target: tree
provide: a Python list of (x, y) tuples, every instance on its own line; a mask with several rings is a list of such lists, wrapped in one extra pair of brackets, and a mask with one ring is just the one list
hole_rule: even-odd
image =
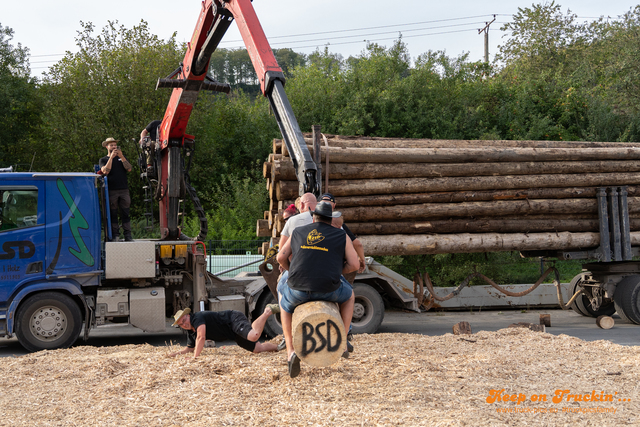
[(44, 78), (44, 88), (47, 104), (45, 119), (46, 141), (49, 151), (49, 169), (63, 171), (93, 171), (93, 165), (106, 153), (100, 143), (110, 136), (119, 140), (125, 154), (129, 159), (135, 161), (136, 151), (133, 139), (137, 140), (141, 130), (153, 119), (162, 119), (171, 91), (154, 90), (157, 78), (167, 76), (182, 61), (183, 51), (175, 42), (175, 34), (166, 42), (149, 33), (147, 22), (142, 21), (130, 30), (111, 21), (99, 34), (94, 35), (94, 26), (90, 23), (81, 23), (82, 29), (76, 38), (76, 43), (79, 49), (77, 53), (67, 53), (65, 57), (51, 68)]
[(39, 124), (42, 107), (37, 90), (36, 79), (30, 77), (30, 70), (28, 61), (29, 50), (18, 43), (16, 47), (11, 44), (14, 32), (11, 28), (0, 25), (0, 168), (12, 165), (17, 166), (19, 170), (28, 170), (34, 153), (29, 144), (36, 135)]

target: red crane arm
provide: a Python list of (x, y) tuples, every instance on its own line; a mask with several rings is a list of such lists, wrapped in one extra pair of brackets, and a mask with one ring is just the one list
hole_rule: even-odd
[[(319, 172), (309, 152), (284, 90), (284, 76), (277, 62), (250, 0), (204, 0), (193, 35), (188, 45), (183, 64), (167, 78), (158, 80), (157, 88), (169, 87), (174, 89), (160, 127), (158, 139), (161, 161), (158, 173), (158, 184), (160, 188), (160, 224), (162, 239), (179, 239), (178, 214), (180, 194), (184, 194), (184, 172), (180, 149), (193, 149), (193, 137), (185, 133), (189, 118), (200, 90), (230, 91), (229, 85), (218, 83), (207, 77), (210, 58), (233, 20), (235, 19), (258, 77), (263, 94), (268, 98), (295, 167), (300, 185), (300, 194), (311, 191), (318, 197), (321, 191)], [(206, 217), (201, 219), (201, 240), (206, 234)]]

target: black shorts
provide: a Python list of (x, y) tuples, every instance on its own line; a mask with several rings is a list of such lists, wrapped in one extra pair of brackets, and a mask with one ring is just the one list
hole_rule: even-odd
[(247, 340), (248, 334), (252, 329), (251, 324), (243, 313), (234, 310), (231, 314), (231, 328), (235, 335), (232, 339), (241, 347), (249, 351), (253, 352), (255, 348), (256, 344), (257, 343)]

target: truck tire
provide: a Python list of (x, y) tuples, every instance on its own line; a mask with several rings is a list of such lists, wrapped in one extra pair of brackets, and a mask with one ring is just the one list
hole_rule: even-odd
[(614, 301), (616, 310), (621, 319), (629, 323), (640, 324), (640, 275), (633, 275), (625, 278), (617, 284), (614, 295)]
[[(268, 318), (263, 331), (268, 338), (272, 338), (282, 334), (283, 332), (282, 325), (280, 319), (280, 314), (276, 315), (273, 315)], [(267, 305), (277, 303), (276, 299), (271, 292), (268, 287), (265, 287), (257, 303), (253, 316), (254, 320), (263, 313)]]
[(352, 285), (355, 297), (355, 302), (354, 311), (352, 319), (352, 334), (360, 334), (364, 333), (371, 334), (375, 333), (378, 329), (382, 322), (384, 317), (384, 303), (382, 298), (376, 290), (365, 283), (356, 282)]
[(27, 351), (36, 351), (47, 349), (68, 348), (78, 339), (82, 325), (82, 315), (79, 307), (69, 296), (56, 292), (44, 292), (32, 296), (22, 303), (17, 311), (15, 329), (18, 340)]

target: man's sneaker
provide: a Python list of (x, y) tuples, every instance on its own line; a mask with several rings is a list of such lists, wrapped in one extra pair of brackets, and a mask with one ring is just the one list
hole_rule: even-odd
[(347, 340), (347, 349), (348, 353), (352, 353), (354, 350), (354, 348), (352, 344)]
[(289, 374), (291, 378), (294, 378), (298, 376), (300, 372), (300, 360), (296, 353), (293, 353), (291, 358), (288, 362), (288, 368)]
[(130, 236), (126, 237), (125, 236), (125, 241), (128, 242), (132, 242), (135, 240)]

